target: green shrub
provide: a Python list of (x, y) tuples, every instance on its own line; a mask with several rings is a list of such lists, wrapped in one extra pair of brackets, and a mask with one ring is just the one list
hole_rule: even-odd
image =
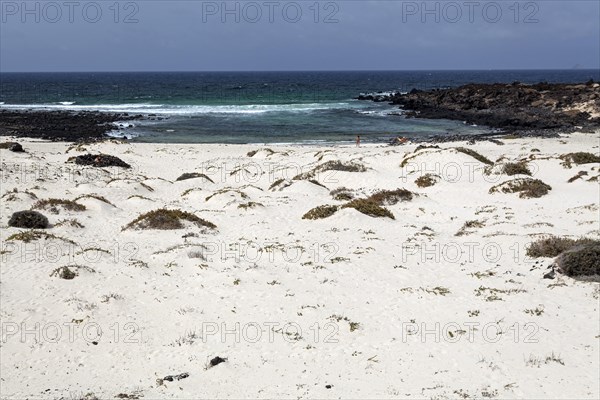
[(333, 198), (334, 200), (343, 201), (348, 201), (353, 199), (354, 195), (351, 190), (345, 187), (341, 187), (331, 191), (330, 194)]
[(598, 243), (592, 239), (584, 238), (573, 240), (575, 239), (553, 236), (540, 239), (530, 244), (526, 250), (527, 256), (535, 258), (542, 257), (555, 257), (564, 252), (580, 245)]
[(131, 228), (136, 229), (149, 229), (168, 230), (185, 228), (182, 221), (188, 221), (199, 227), (206, 227), (211, 229), (215, 229), (216, 225), (197, 216), (188, 212), (179, 210), (157, 209), (141, 215), (124, 227), (123, 229), (127, 229)]
[(300, 174), (294, 177), (293, 180), (312, 179), (319, 173), (327, 171), (357, 172), (363, 172), (367, 170), (365, 166), (361, 164), (352, 162), (344, 163), (338, 160), (332, 160), (319, 165), (314, 168), (310, 171), (305, 173)]
[(375, 203), (379, 205), (394, 205), (401, 201), (408, 201), (412, 200), (414, 193), (408, 190), (404, 189), (397, 189), (395, 190), (381, 190), (370, 196), (367, 200)]
[(565, 163), (570, 164), (571, 162), (577, 164), (600, 163), (600, 157), (594, 154), (587, 152), (577, 152), (560, 155), (560, 159), (565, 160)]
[(415, 180), (415, 184), (419, 187), (423, 188), (424, 187), (429, 187), (434, 185), (439, 181), (440, 177), (439, 175), (428, 173), (426, 173), (426, 174), (419, 177)]
[(502, 172), (507, 175), (527, 175), (531, 176), (532, 174), (526, 164), (522, 162), (517, 162), (519, 163), (508, 163), (503, 166)]
[(556, 265), (559, 269), (559, 271), (570, 277), (575, 277), (596, 276), (597, 279), (600, 275), (600, 241), (594, 241), (590, 243), (577, 245), (559, 255), (555, 262)]
[(387, 217), (393, 219), (395, 219), (394, 215), (387, 209), (381, 206), (373, 200), (369, 199), (355, 199), (346, 204), (341, 207), (344, 208), (353, 208), (362, 213), (369, 216), (374, 217)]
[(336, 213), (338, 211), (339, 207), (335, 205), (323, 205), (313, 208), (303, 215), (302, 219), (311, 219), (309, 220), (321, 219), (329, 217)]
[(50, 211), (50, 212), (58, 214), (58, 210), (57, 207), (60, 207), (66, 210), (71, 211), (83, 211), (87, 208), (83, 205), (70, 200), (60, 199), (51, 198), (37, 201), (32, 207), (32, 209), (45, 209)]
[(484, 156), (471, 149), (466, 148), (462, 147), (456, 147), (455, 149), (458, 151), (468, 155), (485, 164), (489, 165), (493, 165), (493, 162)]
[(207, 180), (212, 183), (214, 183), (214, 182), (211, 178), (204, 174), (195, 172), (191, 172), (193, 173), (184, 173), (177, 178), (176, 181), (181, 181), (191, 179), (199, 178), (203, 178)]
[(548, 185), (538, 179), (526, 178), (520, 178), (508, 181), (490, 188), (489, 193), (503, 192), (504, 193), (519, 193), (519, 198), (538, 198), (547, 194), (552, 188)]

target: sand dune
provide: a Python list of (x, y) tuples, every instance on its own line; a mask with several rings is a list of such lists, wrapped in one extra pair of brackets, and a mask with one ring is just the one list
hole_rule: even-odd
[[(505, 139), (502, 146), (494, 143), (446, 143), (416, 151), (417, 146), (311, 147), (274, 147), (267, 149), (252, 145), (195, 145), (104, 142), (81, 146), (21, 139), (26, 154), (0, 150), (2, 166), (1, 239), (2, 394), (4, 398), (224, 398), (599, 398), (599, 284), (565, 277), (543, 278), (553, 259), (527, 257), (528, 243), (548, 235), (599, 239), (599, 163), (578, 164), (560, 156), (574, 152), (600, 152), (597, 135), (575, 134), (556, 139)], [(355, 199), (365, 199), (381, 190), (405, 189), (413, 193), (411, 200), (386, 199), (379, 204), (395, 217), (372, 217), (346, 205), (350, 199), (336, 200), (330, 192), (339, 188)], [(197, 218), (182, 219), (180, 229), (161, 230), (127, 227), (142, 214), (161, 209), (184, 211)], [(13, 212), (33, 208), (46, 215), (51, 226), (37, 234), (7, 225)], [(133, 168), (98, 168), (67, 163), (68, 158), (86, 153), (115, 155)], [(551, 188), (536, 198), (503, 191), (538, 179)], [(309, 210), (322, 205), (337, 206), (327, 219), (302, 219)], [(506, 164), (525, 165), (531, 174), (506, 175)], [(81, 205), (84, 209), (45, 202), (49, 199), (65, 199)], [(177, 180), (184, 173), (197, 174), (189, 179)], [(226, 361), (210, 365), (217, 355)]]

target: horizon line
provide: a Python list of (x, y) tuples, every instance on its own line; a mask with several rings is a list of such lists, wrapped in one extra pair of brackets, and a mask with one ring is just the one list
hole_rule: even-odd
[(4, 71), (0, 70), (0, 74), (29, 73), (266, 73), (297, 72), (442, 72), (465, 71), (595, 71), (600, 72), (600, 67), (594, 67), (592, 68), (497, 68), (482, 68), (450, 69), (329, 69), (283, 70), (78, 70), (38, 71)]

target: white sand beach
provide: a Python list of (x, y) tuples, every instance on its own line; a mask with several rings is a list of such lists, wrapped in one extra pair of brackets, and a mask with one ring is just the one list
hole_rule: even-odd
[[(557, 275), (552, 279), (543, 279), (554, 258), (526, 256), (529, 243), (548, 236), (600, 238), (599, 163), (571, 164), (562, 155), (577, 152), (600, 153), (598, 134), (576, 133), (553, 139), (502, 139), (502, 144), (486, 141), (470, 145), (460, 141), (415, 151), (418, 145), (343, 147), (220, 145), (149, 144), (108, 141), (84, 146), (19, 139), (26, 153), (1, 150), (1, 263), (0, 275), (2, 338), (0, 344), (2, 397), (8, 399), (181, 398), (373, 398), (434, 399), (457, 398), (598, 399), (600, 360), (599, 283)], [(368, 216), (329, 194), (342, 186), (347, 197), (366, 198), (380, 190), (408, 189), (413, 198), (383, 205), (395, 218)], [(217, 226), (213, 229), (185, 221), (181, 229), (137, 229), (126, 226), (146, 212), (163, 209), (186, 211)], [(34, 232), (7, 226), (13, 212), (27, 210), (46, 199), (67, 199), (85, 207), (51, 205), (36, 210), (47, 216), (51, 226)], [(538, 179), (552, 188), (540, 198), (523, 198), (517, 193), (503, 193), (504, 182), (523, 178)], [(90, 153), (114, 155), (132, 166), (99, 168), (67, 163), (68, 158)], [(316, 171), (305, 179), (292, 179), (325, 163), (338, 161), (365, 171)], [(311, 220), (301, 217), (321, 204), (341, 206), (331, 217)], [(522, 162), (532, 176), (504, 174), (504, 164)], [(492, 161), (491, 166), (455, 148), (468, 148)], [(414, 181), (428, 173), (435, 184), (420, 188)], [(184, 172), (206, 175), (177, 181)]]

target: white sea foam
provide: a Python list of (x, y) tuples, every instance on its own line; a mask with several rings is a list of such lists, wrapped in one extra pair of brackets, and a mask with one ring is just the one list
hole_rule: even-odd
[(84, 105), (66, 104), (67, 102), (63, 102), (60, 104), (18, 104), (0, 105), (4, 109), (23, 109), (46, 110), (92, 111), (122, 113), (173, 115), (230, 114), (260, 114), (272, 112), (289, 112), (293, 113), (310, 112), (318, 110), (339, 109), (343, 109), (351, 107), (349, 103), (344, 102), (332, 103), (307, 103), (285, 104), (264, 104), (242, 105), (162, 105), (144, 103)]

